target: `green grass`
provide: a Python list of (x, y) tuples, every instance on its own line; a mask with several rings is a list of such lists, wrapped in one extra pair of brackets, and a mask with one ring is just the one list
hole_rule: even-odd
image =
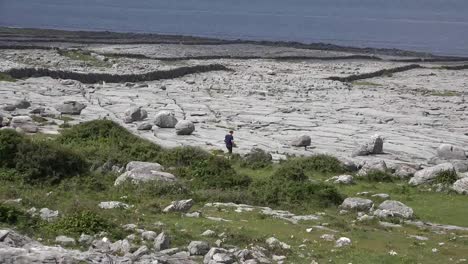
[(16, 82), (17, 79), (16, 79), (9, 75), (5, 73), (1, 73), (0, 71), (0, 81), (11, 82)]
[[(280, 195), (286, 199), (270, 207), (286, 210), (299, 215), (325, 213), (320, 220), (293, 223), (261, 214), (259, 210), (237, 213), (231, 208), (203, 207), (206, 202), (231, 202), (264, 205), (251, 191), (255, 183), (264, 182), (273, 188), (275, 183), (284, 190), (303, 191), (299, 186), (314, 182), (316, 186), (328, 186), (323, 182), (332, 176), (345, 172), (333, 157), (321, 155), (305, 158), (293, 158), (284, 162), (255, 169), (243, 167), (239, 161), (216, 160), (204, 163), (212, 155), (197, 148), (164, 149), (134, 136), (124, 129), (108, 121), (93, 121), (64, 130), (62, 135), (50, 138), (38, 135), (28, 139), (32, 142), (53, 142), (64, 148), (70, 148), (98, 166), (111, 159), (122, 165), (131, 160), (157, 161), (179, 173), (180, 181), (175, 184), (154, 182), (141, 185), (125, 184), (116, 187), (112, 184), (119, 175), (92, 169), (75, 177), (65, 177), (54, 185), (45, 181), (31, 184), (21, 180), (22, 174), (11, 165), (14, 160), (3, 160), (0, 169), (0, 226), (12, 227), (35, 238), (42, 237), (45, 244), (54, 244), (56, 235), (66, 235), (78, 238), (81, 233), (96, 233), (102, 230), (107, 232), (112, 240), (121, 239), (129, 233), (122, 230), (121, 225), (132, 223), (143, 229), (157, 231), (167, 231), (172, 238), (172, 247), (185, 247), (193, 240), (204, 240), (213, 244), (219, 237), (206, 238), (200, 235), (207, 229), (214, 230), (218, 234), (225, 233), (225, 243), (243, 248), (253, 244), (266, 247), (265, 240), (272, 236), (292, 246), (291, 250), (270, 250), (272, 254), (287, 255), (287, 263), (311, 263), (313, 259), (320, 263), (448, 263), (468, 256), (468, 233), (440, 234), (406, 225), (398, 229), (382, 228), (376, 221), (364, 222), (355, 222), (355, 213), (340, 215), (337, 205), (330, 204), (323, 206), (315, 191), (307, 194), (309, 198)], [(367, 191), (389, 194), (393, 200), (401, 201), (414, 209), (416, 219), (444, 224), (467, 226), (468, 218), (466, 211), (468, 196), (435, 192), (410, 186), (405, 182), (398, 180), (386, 182), (386, 175), (378, 175), (369, 179), (358, 179), (355, 185), (336, 185), (339, 195), (354, 197), (357, 192)], [(248, 186), (206, 186), (202, 184), (193, 184), (193, 169), (209, 181), (216, 180), (219, 175), (218, 167), (227, 172), (229, 177), (243, 175), (252, 179), (252, 184)], [(218, 222), (204, 218), (189, 218), (177, 213), (161, 213), (173, 200), (194, 198), (195, 204), (191, 211), (201, 211), (203, 216), (221, 217), (232, 222)], [(333, 242), (322, 241), (320, 235), (331, 232), (314, 228), (309, 234), (305, 229), (328, 222), (327, 227), (336, 230), (336, 238), (343, 236), (351, 238), (352, 246), (348, 248), (335, 248)], [(60, 218), (57, 222), (49, 223), (30, 216), (24, 212), (32, 207), (59, 210)], [(0, 145), (0, 151), (10, 157), (15, 150), (14, 146), (23, 138), (12, 132), (5, 132), (0, 139), (10, 143)], [(104, 210), (97, 207), (100, 201), (121, 201), (133, 206), (128, 209), (118, 209)], [(4, 200), (22, 198), (21, 203), (16, 205), (1, 205)], [(423, 243), (408, 237), (410, 235), (421, 235), (430, 238)], [(377, 205), (382, 201), (377, 198), (369, 197)], [(397, 251), (397, 256), (390, 256), (389, 250)], [(164, 223), (163, 228), (154, 224), (159, 221)], [(437, 248), (440, 252), (432, 253), (432, 248)], [(288, 202), (289, 197), (293, 197), (294, 202)], [(444, 181), (452, 178), (444, 177)]]
[(460, 96), (460, 93), (456, 91), (444, 90), (442, 91), (433, 91), (428, 94), (431, 96), (438, 96), (445, 97)]
[(58, 52), (62, 55), (72, 60), (79, 61), (86, 63), (88, 65), (98, 67), (109, 67), (112, 65), (108, 62), (99, 60), (96, 58), (92, 56), (87, 52), (85, 52), (78, 50), (65, 50), (67, 51), (62, 51)]
[(382, 86), (382, 85), (377, 83), (366, 81), (353, 81), (352, 84), (356, 86), (376, 86), (374, 87)]

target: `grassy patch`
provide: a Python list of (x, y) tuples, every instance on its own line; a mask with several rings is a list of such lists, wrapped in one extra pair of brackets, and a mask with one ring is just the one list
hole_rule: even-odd
[(377, 83), (366, 81), (353, 81), (352, 84), (356, 86), (372, 86), (376, 87), (381, 86), (383, 85)]
[(435, 96), (447, 97), (456, 96), (460, 96), (460, 93), (456, 91), (445, 90), (443, 91), (433, 91), (428, 95)]
[(59, 54), (68, 58), (72, 60), (79, 61), (81, 61), (91, 66), (100, 67), (107, 67), (111, 66), (109, 62), (99, 60), (96, 58), (90, 55), (90, 53), (79, 50), (67, 50), (65, 51), (60, 51)]
[(17, 79), (16, 79), (9, 75), (5, 73), (1, 73), (0, 71), (0, 81), (11, 82), (16, 82)]

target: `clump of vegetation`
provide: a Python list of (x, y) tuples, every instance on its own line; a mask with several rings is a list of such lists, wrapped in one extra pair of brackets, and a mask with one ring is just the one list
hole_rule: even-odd
[(346, 170), (342, 163), (336, 158), (332, 156), (320, 154), (321, 155), (316, 155), (308, 157), (293, 158), (287, 159), (289, 160), (283, 162), (283, 164), (290, 163), (295, 164), (301, 168), (306, 172), (330, 173), (341, 173), (346, 172)]
[(31, 118), (33, 121), (42, 125), (46, 124), (49, 121), (45, 118), (37, 115), (32, 115)]
[(460, 93), (456, 91), (445, 90), (443, 91), (434, 91), (429, 94), (432, 96), (440, 96), (444, 97), (459, 96), (460, 94)]
[(78, 150), (91, 161), (97, 165), (101, 165), (108, 161), (111, 161), (117, 164), (124, 165), (133, 160), (157, 162), (163, 148), (148, 141), (135, 136), (124, 128), (109, 120), (96, 120), (76, 125), (71, 129), (64, 130), (57, 140), (60, 143), (71, 148)]
[(10, 74), (2, 73), (0, 71), (0, 81), (13, 82), (17, 81), (16, 80), (16, 79), (9, 75)]
[(61, 55), (77, 61), (81, 61), (89, 65), (97, 67), (107, 67), (111, 65), (107, 61), (102, 61), (93, 56), (88, 52), (86, 52), (79, 50), (67, 50), (65, 51), (59, 51), (60, 56)]
[(191, 166), (197, 163), (205, 160), (209, 158), (210, 154), (206, 151), (198, 147), (185, 146), (183, 147), (178, 147), (170, 149), (165, 150), (161, 152), (158, 158), (159, 161), (166, 166), (185, 167)]
[(10, 130), (2, 130), (0, 133), (0, 153), (1, 155), (0, 166), (9, 169), (15, 168), (25, 182), (41, 182), (56, 183), (66, 177), (71, 177), (85, 172), (88, 168), (87, 164), (80, 155), (68, 148), (62, 146), (55, 143), (42, 140), (34, 141), (21, 135), (14, 131)]
[(390, 173), (381, 171), (379, 170), (370, 170), (363, 178), (366, 180), (370, 182), (393, 182), (394, 179)]
[(298, 162), (290, 163), (285, 164), (280, 168), (268, 179), (258, 180), (251, 185), (250, 192), (256, 198), (259, 203), (272, 205), (291, 204), (297, 204), (302, 202), (306, 202), (320, 206), (327, 206), (340, 204), (343, 200), (343, 197), (334, 186), (329, 185), (319, 182), (311, 181), (306, 174), (302, 163)]
[(456, 171), (452, 170), (447, 170), (439, 173), (437, 175), (433, 183), (446, 185), (451, 185), (458, 180), (458, 177)]
[(48, 229), (51, 233), (64, 235), (78, 236), (83, 233), (92, 235), (103, 231), (108, 232), (114, 232), (119, 229), (113, 224), (106, 219), (91, 211), (83, 210), (74, 213), (68, 216), (61, 217), (56, 221), (47, 225), (46, 229)]
[(226, 158), (217, 156), (211, 156), (207, 159), (199, 162), (192, 166), (190, 170), (190, 176), (193, 178), (192, 185), (201, 188), (209, 188), (228, 189), (232, 189), (244, 187), (248, 187), (252, 181), (250, 177), (246, 176), (247, 175), (238, 174), (231, 164)]
[(4, 224), (14, 226), (18, 229), (25, 232), (29, 232), (33, 229), (37, 227), (40, 221), (38, 218), (34, 217), (19, 209), (15, 207), (10, 205), (0, 204), (0, 224)]
[(270, 166), (272, 162), (272, 155), (259, 148), (254, 148), (249, 153), (244, 156), (240, 163), (241, 167), (247, 167), (245, 168), (255, 169), (264, 168)]

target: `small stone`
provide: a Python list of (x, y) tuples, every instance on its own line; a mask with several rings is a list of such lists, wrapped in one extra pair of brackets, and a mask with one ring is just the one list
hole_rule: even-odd
[(170, 248), (170, 239), (168, 235), (164, 232), (162, 232), (155, 238), (154, 243), (154, 249), (157, 251), (159, 251)]
[(342, 247), (351, 245), (351, 239), (350, 239), (346, 237), (340, 237), (335, 243), (335, 247)]
[(200, 235), (208, 237), (212, 237), (216, 236), (216, 233), (214, 231), (210, 230), (207, 230), (205, 231)]
[(59, 244), (59, 245), (66, 246), (72, 246), (76, 244), (75, 239), (65, 236), (58, 236), (57, 238), (56, 236), (55, 242)]
[(204, 241), (191, 241), (187, 248), (191, 256), (192, 255), (205, 255), (210, 249), (210, 247), (208, 243)]

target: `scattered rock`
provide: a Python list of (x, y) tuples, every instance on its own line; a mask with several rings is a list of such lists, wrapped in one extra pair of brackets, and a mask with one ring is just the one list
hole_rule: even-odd
[(145, 231), (141, 233), (141, 236), (143, 240), (152, 241), (154, 241), (157, 236), (157, 233), (153, 231)]
[(383, 172), (387, 172), (388, 169), (386, 165), (385, 161), (381, 160), (377, 160), (379, 161), (366, 161), (360, 170), (358, 171), (357, 176), (361, 176), (361, 177), (365, 176), (369, 173), (373, 171)]
[(203, 255), (207, 254), (210, 249), (210, 247), (208, 243), (204, 241), (191, 241), (187, 248), (190, 255)]
[(186, 120), (182, 120), (178, 122), (177, 123), (175, 126), (177, 136), (178, 135), (190, 135), (195, 131), (195, 127), (193, 123), (190, 121)]
[(390, 195), (383, 193), (378, 193), (380, 194), (375, 194), (370, 197), (374, 197), (382, 199), (386, 199), (385, 200), (390, 198)]
[(389, 200), (382, 202), (378, 207), (378, 209), (374, 211), (374, 215), (380, 218), (384, 218), (393, 217), (409, 219), (413, 217), (413, 209), (398, 201), (390, 200)]
[(78, 102), (76, 101), (66, 101), (59, 105), (57, 105), (55, 106), (56, 110), (60, 112), (62, 114), (76, 115), (80, 115), (82, 110), (86, 108), (86, 105)]
[(136, 121), (140, 121), (144, 120), (148, 116), (146, 111), (140, 107), (135, 106), (128, 109), (125, 112), (124, 122), (127, 123), (131, 123)]
[(290, 249), (291, 247), (291, 246), (285, 243), (280, 241), (277, 239), (273, 237), (271, 237), (266, 240), (266, 244), (271, 248), (274, 249)]
[(55, 242), (60, 245), (65, 246), (72, 246), (76, 244), (75, 239), (65, 236), (58, 236), (57, 238), (56, 236)]
[(121, 202), (115, 201), (109, 201), (107, 202), (100, 202), (98, 206), (102, 209), (113, 209), (117, 208), (128, 209), (130, 206), (127, 204)]
[(16, 110), (16, 106), (11, 104), (9, 104), (4, 106), (1, 108), (5, 111), (11, 112)]
[(373, 204), (372, 200), (361, 198), (353, 197), (351, 198), (346, 198), (340, 206), (340, 208), (347, 210), (362, 211), (368, 211), (372, 208)]
[(468, 177), (465, 177), (458, 180), (453, 184), (452, 189), (456, 191), (456, 192), (460, 194), (464, 194), (468, 195)]
[(175, 118), (174, 113), (167, 111), (160, 111), (155, 117), (155, 125), (156, 125), (161, 128), (174, 128), (178, 122), (179, 121)]
[(130, 179), (132, 183), (137, 184), (146, 182), (151, 181), (157, 181), (172, 182), (176, 180), (176, 177), (170, 173), (162, 172), (163, 168), (160, 164), (147, 162), (131, 161), (133, 162), (128, 163), (126, 167), (126, 172), (125, 172), (117, 178), (114, 184), (116, 186)]
[(455, 170), (454, 166), (450, 163), (444, 163), (432, 167), (426, 168), (422, 170), (417, 171), (411, 179), (410, 178), (409, 184), (414, 185), (419, 185), (429, 183), (433, 181), (438, 175), (440, 173), (446, 171), (453, 171)]
[(204, 231), (201, 235), (201, 236), (212, 237), (216, 236), (216, 233), (214, 231), (210, 230), (208, 230)]
[(32, 104), (28, 101), (24, 99), (23, 100), (19, 100), (14, 103), (14, 106), (18, 109), (26, 109), (30, 107), (31, 105)]
[(335, 236), (332, 234), (322, 234), (324, 235), (320, 236), (321, 239), (327, 241), (332, 242), (330, 241), (335, 241)]
[(311, 145), (311, 137), (306, 135), (303, 135), (295, 139), (291, 142), (291, 145), (297, 147), (302, 147), (306, 148)]
[(27, 116), (16, 116), (14, 117), (13, 117), (10, 123), (11, 127), (22, 132), (29, 133), (34, 133), (38, 132), (38, 128), (37, 126), (33, 121), (31, 117)]
[(328, 180), (326, 181), (333, 181), (333, 183), (337, 184), (341, 184), (348, 185), (353, 184), (353, 176), (351, 175), (341, 175), (339, 176), (335, 176), (331, 178)]
[(58, 218), (59, 214), (59, 211), (56, 210), (56, 211), (48, 209), (49, 208), (41, 208), (39, 212), (39, 217), (42, 219), (50, 222)]
[(145, 122), (143, 124), (142, 122), (139, 126), (138, 124), (137, 130), (141, 130), (146, 131), (151, 130), (153, 126), (151, 123)]
[(394, 171), (393, 175), (401, 179), (407, 179), (413, 177), (414, 175), (417, 171), (417, 169), (411, 166), (404, 164), (399, 164), (395, 166), (395, 173)]
[(464, 149), (461, 148), (450, 144), (442, 144), (438, 147), (437, 152), (437, 156), (442, 159), (451, 160), (453, 159), (458, 160), (463, 160), (467, 159)]
[(89, 245), (93, 242), (94, 238), (93, 236), (84, 234), (81, 234), (79, 239), (78, 242), (83, 245)]
[(154, 243), (154, 248), (157, 252), (158, 251), (164, 250), (170, 248), (170, 239), (168, 235), (164, 232), (162, 232), (155, 238)]
[(360, 147), (353, 151), (352, 156), (363, 156), (377, 154), (382, 154), (383, 152), (383, 146), (384, 140), (380, 135), (376, 134), (377, 135), (372, 136), (369, 142), (364, 145), (360, 146)]
[(335, 243), (335, 247), (343, 247), (351, 245), (351, 239), (350, 239), (346, 237), (340, 237)]
[(173, 201), (170, 205), (165, 208), (164, 208), (163, 212), (187, 212), (193, 206), (194, 202), (192, 199), (187, 199), (189, 200), (185, 200)]
[(131, 246), (130, 242), (126, 239), (122, 240), (119, 240), (115, 242), (110, 245), (110, 251), (114, 254), (121, 254), (123, 255), (130, 252), (131, 248)]

